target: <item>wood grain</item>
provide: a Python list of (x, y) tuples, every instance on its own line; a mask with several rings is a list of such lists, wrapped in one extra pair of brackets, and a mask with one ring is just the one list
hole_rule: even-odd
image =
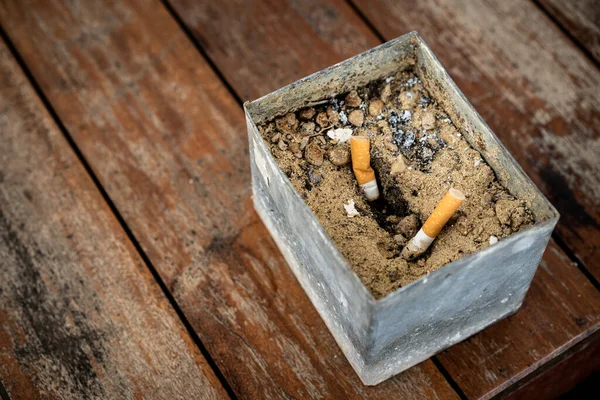
[(32, 0), (19, 2), (0, 1), (1, 22), (60, 117), (122, 215), (236, 393), (243, 398), (434, 398), (456, 398), (456, 394), (431, 362), (425, 362), (406, 373), (375, 387), (362, 386), (251, 207), (246, 133), (242, 110), (165, 9), (157, 2), (134, 0), (123, 2), (102, 1), (65, 3), (57, 1)]
[[(241, 12), (239, 8), (214, 6), (211, 2), (195, 2), (187, 0), (172, 0), (173, 7), (235, 90), (246, 100), (259, 96), (310, 73), (317, 67), (322, 68), (327, 60), (331, 65), (350, 55), (364, 50), (364, 40), (357, 37), (363, 31), (357, 18), (347, 18), (347, 4), (339, 2), (278, 2), (278, 8), (271, 13), (268, 1), (253, 1), (252, 6)], [(545, 368), (548, 363), (581, 341), (585, 342), (592, 333), (599, 328), (600, 304), (597, 291), (552, 241), (526, 300), (524, 308), (516, 315), (483, 332), (470, 340), (443, 354), (445, 365), (465, 359), (464, 363), (451, 369), (452, 376), (456, 375), (460, 385), (472, 398), (489, 396), (500, 392), (514, 390), (514, 383)], [(319, 30), (306, 28), (314, 25), (309, 10), (320, 8), (330, 10), (326, 13), (335, 25), (344, 27), (344, 31), (353, 33), (341, 36), (347, 39), (343, 53), (336, 45), (338, 41), (319, 37)], [(327, 54), (328, 58), (321, 64), (303, 66), (296, 61), (316, 52)], [(273, 38), (283, 37), (289, 30), (304, 37), (300, 40), (291, 41), (284, 45), (272, 42)], [(260, 69), (265, 60), (278, 60), (273, 67), (278, 73), (270, 75)], [(239, 79), (240, 74), (250, 69), (259, 80)], [(263, 34), (251, 36), (246, 33), (253, 29), (255, 23), (262, 27)], [(219, 31), (225, 22), (237, 19), (242, 22), (230, 25), (228, 29)], [(373, 35), (369, 34), (364, 38), (371, 47), (377, 43)], [(573, 376), (580, 380), (586, 376), (587, 371), (581, 370)], [(549, 333), (551, 337), (538, 334), (532, 336), (531, 332)]]
[(321, 0), (311, 1), (295, 0), (281, 1), (259, 0), (231, 0), (219, 2), (186, 0), (170, 0), (170, 4), (186, 24), (209, 57), (218, 63), (218, 67), (243, 100), (252, 100), (305, 76), (380, 44), (376, 37), (343, 0)]
[(356, 4), (387, 40), (409, 31), (416, 30), (421, 34), (461, 89), (490, 126), (533, 180), (562, 214), (556, 232), (594, 276), (600, 280), (600, 202), (600, 164), (597, 159), (600, 148), (600, 99), (597, 94), (600, 83), (600, 71), (533, 3), (516, 0), (501, 1), (437, 0), (398, 2), (383, 0), (366, 1), (360, 0)]
[(151, 397), (156, 398), (223, 398), (227, 396), (202, 355), (187, 333), (171, 306), (79, 161), (56, 126), (5, 45), (0, 41), (0, 357), (0, 379), (12, 399), (58, 398), (63, 399), (99, 398), (106, 399)]
[[(593, 399), (595, 389), (597, 396), (598, 382), (598, 374), (600, 370), (600, 331), (596, 331), (593, 339), (580, 343), (560, 357), (555, 358), (549, 364), (549, 368), (540, 372), (531, 382), (524, 380), (515, 384), (515, 389), (507, 398), (514, 399), (530, 399), (535, 398), (536, 400), (555, 399), (569, 392), (570, 399), (585, 399), (585, 393)], [(584, 383), (580, 383), (580, 378), (582, 371), (589, 376)], [(584, 387), (588, 385), (587, 392)]]
[(600, 62), (600, 3), (596, 0), (535, 0), (547, 12), (565, 29), (595, 58), (596, 62)]

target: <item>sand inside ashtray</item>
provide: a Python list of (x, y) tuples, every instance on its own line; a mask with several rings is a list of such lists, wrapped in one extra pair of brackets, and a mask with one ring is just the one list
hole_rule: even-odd
[[(400, 71), (396, 75), (334, 98), (325, 104), (289, 113), (258, 127), (280, 166), (365, 285), (376, 298), (380, 298), (450, 262), (486, 247), (534, 223), (532, 214), (523, 201), (517, 199), (501, 186), (492, 170), (477, 151), (471, 147), (465, 138), (412, 71)], [(466, 199), (424, 255), (413, 261), (405, 261), (400, 256), (401, 250), (422, 225), (451, 186), (466, 194)], [(368, 136), (371, 142), (371, 164), (376, 173), (382, 197), (374, 202), (367, 202), (357, 183), (351, 167), (349, 141), (350, 131), (352, 136)]]

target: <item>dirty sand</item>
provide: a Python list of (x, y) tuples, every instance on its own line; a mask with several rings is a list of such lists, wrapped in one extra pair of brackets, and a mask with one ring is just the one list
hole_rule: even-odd
[[(516, 199), (500, 185), (491, 169), (424, 88), (418, 77), (410, 71), (400, 71), (395, 75), (332, 99), (326, 104), (289, 113), (259, 127), (261, 133), (282, 169), (365, 285), (376, 298), (380, 298), (450, 262), (481, 249), (533, 224), (532, 214), (521, 200)], [(413, 261), (407, 262), (399, 257), (402, 248), (417, 231), (450, 187), (460, 189), (468, 197), (424, 255)], [(368, 136), (371, 141), (371, 165), (376, 171), (382, 198), (375, 202), (366, 202), (351, 170), (349, 144), (327, 136), (339, 128), (352, 129), (352, 135)], [(354, 202), (358, 216), (348, 212), (350, 201)]]

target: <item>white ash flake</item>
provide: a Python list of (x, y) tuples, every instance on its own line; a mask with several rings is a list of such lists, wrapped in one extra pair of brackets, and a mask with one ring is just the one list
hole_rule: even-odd
[(387, 83), (392, 82), (394, 80), (394, 76), (390, 76), (386, 78), (385, 81)]
[(495, 245), (494, 244), (498, 243), (498, 238), (495, 236), (490, 236), (489, 240), (489, 244), (491, 245)]
[(411, 120), (412, 113), (408, 110), (402, 110), (400, 115), (400, 119), (402, 122), (406, 124), (410, 122)]
[(340, 142), (345, 142), (349, 141), (352, 135), (353, 131), (352, 129), (346, 128), (339, 128), (337, 129), (331, 130), (327, 132), (327, 135), (330, 139), (337, 140)]
[(348, 200), (348, 204), (343, 204), (343, 206), (347, 213), (347, 216), (350, 217), (358, 216), (360, 215), (358, 211), (357, 211), (355, 207), (355, 203), (353, 199), (349, 199), (351, 200)]
[(348, 123), (348, 118), (345, 112), (344, 111), (340, 111), (338, 115), (339, 120), (343, 125), (347, 125)]
[(476, 167), (481, 163), (481, 159), (479, 159), (474, 162), (474, 167)]
[(417, 84), (422, 82), (416, 77), (411, 77), (410, 80), (409, 78), (405, 84), (406, 87), (411, 87)]

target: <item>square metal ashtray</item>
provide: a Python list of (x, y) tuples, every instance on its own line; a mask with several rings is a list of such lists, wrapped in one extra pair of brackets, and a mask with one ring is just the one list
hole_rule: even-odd
[[(416, 32), (412, 32), (291, 84), (261, 98), (244, 105), (248, 127), (254, 206), (301, 284), (352, 366), (365, 384), (374, 385), (465, 339), (497, 321), (517, 311), (523, 301), (559, 216), (556, 210), (535, 186), (460, 91), (428, 47)], [(512, 235), (491, 246), (446, 265), (434, 272), (378, 300), (369, 293), (280, 168), (259, 133), (256, 125), (320, 100), (327, 99), (388, 76), (405, 67), (413, 67), (426, 87), (465, 136), (469, 143), (480, 152), (500, 181), (514, 195), (527, 202), (537, 221), (535, 225)]]

